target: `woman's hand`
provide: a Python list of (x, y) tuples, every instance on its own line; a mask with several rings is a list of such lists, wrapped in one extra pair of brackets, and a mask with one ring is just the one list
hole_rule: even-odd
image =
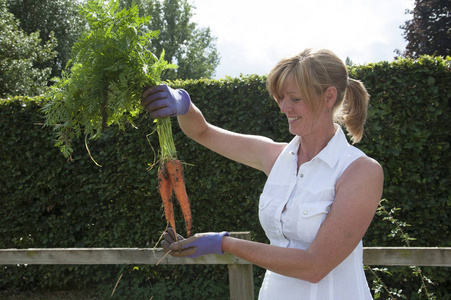
[(173, 89), (166, 85), (159, 85), (146, 90), (142, 94), (141, 101), (141, 105), (145, 107), (149, 111), (152, 118), (159, 118), (168, 116), (172, 116), (183, 115), (187, 113), (189, 109), (191, 104), (191, 100), (189, 94), (185, 90), (181, 89)]
[(186, 239), (181, 236), (182, 235), (177, 234), (177, 239), (172, 228), (169, 228), (164, 235), (164, 239), (161, 243), (162, 247), (167, 251), (171, 251), (170, 254), (176, 257), (185, 257), (196, 258), (204, 255), (211, 254), (223, 255), (224, 253), (221, 248), (222, 238), (225, 236), (229, 236), (229, 233), (224, 231), (219, 233), (212, 232), (208, 233), (198, 233), (193, 236)]

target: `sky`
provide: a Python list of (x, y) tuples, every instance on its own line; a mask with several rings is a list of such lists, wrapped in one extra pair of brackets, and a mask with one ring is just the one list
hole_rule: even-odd
[(195, 14), (192, 19), (200, 27), (210, 27), (212, 36), (217, 37), (216, 46), (221, 58), (220, 64), (216, 69), (215, 79), (225, 78), (225, 76), (237, 77), (251, 74), (266, 75), (278, 61), (284, 57), (296, 54), (307, 48), (326, 48), (334, 52), (344, 61), (349, 57), (354, 63), (359, 65), (384, 61), (393, 61), (396, 54), (395, 49), (404, 50), (407, 44), (399, 27), (412, 17), (405, 13), (406, 9), (413, 9), (414, 0), (248, 0), (192, 0)]

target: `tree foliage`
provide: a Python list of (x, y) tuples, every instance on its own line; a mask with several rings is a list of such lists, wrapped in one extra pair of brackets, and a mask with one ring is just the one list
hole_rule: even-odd
[(13, 13), (20, 22), (20, 28), (29, 34), (33, 32), (40, 31), (40, 36), (44, 41), (48, 41), (55, 37), (58, 43), (56, 47), (57, 55), (50, 61), (46, 62), (45, 66), (52, 68), (52, 76), (60, 76), (68, 61), (70, 56), (71, 49), (83, 29), (85, 24), (78, 11), (78, 4), (81, 1), (63, 0), (7, 0), (7, 4), (10, 12)]
[(405, 30), (404, 34), (405, 40), (409, 42), (403, 55), (406, 57), (411, 57), (416, 58), (422, 55), (445, 56), (450, 55), (451, 51), (451, 2), (448, 0), (415, 0), (415, 6), (413, 10), (407, 10), (406, 13), (412, 14), (413, 18), (400, 27)]
[[(163, 79), (197, 79), (202, 77), (207, 78), (213, 77), (215, 70), (219, 63), (219, 54), (216, 48), (216, 38), (212, 36), (210, 28), (198, 28), (196, 23), (192, 22), (195, 7), (186, 0), (119, 0), (120, 8), (130, 8), (133, 4), (137, 5), (141, 17), (151, 17), (148, 29), (155, 31), (160, 30), (160, 35), (149, 46), (151, 51), (159, 56), (164, 50), (166, 59), (171, 63), (177, 64), (179, 68), (175, 70), (168, 70), (163, 75)], [(52, 31), (58, 42), (56, 49), (59, 55), (46, 65), (52, 67), (52, 76), (59, 76), (69, 60), (71, 49), (86, 26), (86, 21), (79, 12), (78, 6), (87, 2), (86, 0), (73, 1), (69, 0), (7, 0), (8, 8), (20, 21), (20, 28), (29, 33), (39, 30), (44, 41), (49, 40)]]
[(169, 70), (164, 73), (163, 78), (172, 80), (177, 79), (191, 79), (208, 78), (213, 77), (220, 60), (219, 54), (216, 48), (216, 39), (212, 34), (210, 28), (198, 28), (196, 23), (191, 20), (194, 14), (195, 7), (185, 0), (121, 0), (121, 6), (129, 7), (133, 2), (137, 4), (140, 10), (140, 15), (145, 16), (151, 16), (150, 24), (151, 30), (159, 30), (160, 34), (151, 46), (151, 50), (156, 53), (161, 53), (164, 49), (166, 59), (171, 63), (177, 64), (178, 68), (173, 70)]
[(14, 15), (7, 10), (6, 0), (0, 0), (0, 15), (2, 16), (0, 20), (0, 97), (19, 95), (28, 95), (30, 96), (42, 94), (46, 88), (51, 69), (44, 66), (56, 56), (55, 48), (56, 42), (53, 34), (49, 34), (47, 41), (42, 43), (39, 30), (28, 34), (19, 28), (19, 24)]

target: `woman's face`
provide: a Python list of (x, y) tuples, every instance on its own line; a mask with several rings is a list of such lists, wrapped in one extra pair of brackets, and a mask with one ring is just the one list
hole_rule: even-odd
[(287, 80), (284, 87), (282, 91), (282, 98), (279, 102), (279, 106), (282, 112), (286, 115), (288, 120), (290, 133), (300, 136), (305, 137), (313, 133), (315, 129), (315, 125), (318, 121), (318, 118), (315, 118), (314, 113), (303, 99), (303, 97), (300, 92), (294, 80)]

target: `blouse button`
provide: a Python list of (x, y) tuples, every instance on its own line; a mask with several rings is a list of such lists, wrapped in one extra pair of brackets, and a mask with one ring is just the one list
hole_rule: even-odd
[(309, 214), (308, 213), (308, 211), (306, 210), (302, 213), (305, 215)]
[(300, 174), (300, 177), (303, 178), (305, 176), (302, 174)]

